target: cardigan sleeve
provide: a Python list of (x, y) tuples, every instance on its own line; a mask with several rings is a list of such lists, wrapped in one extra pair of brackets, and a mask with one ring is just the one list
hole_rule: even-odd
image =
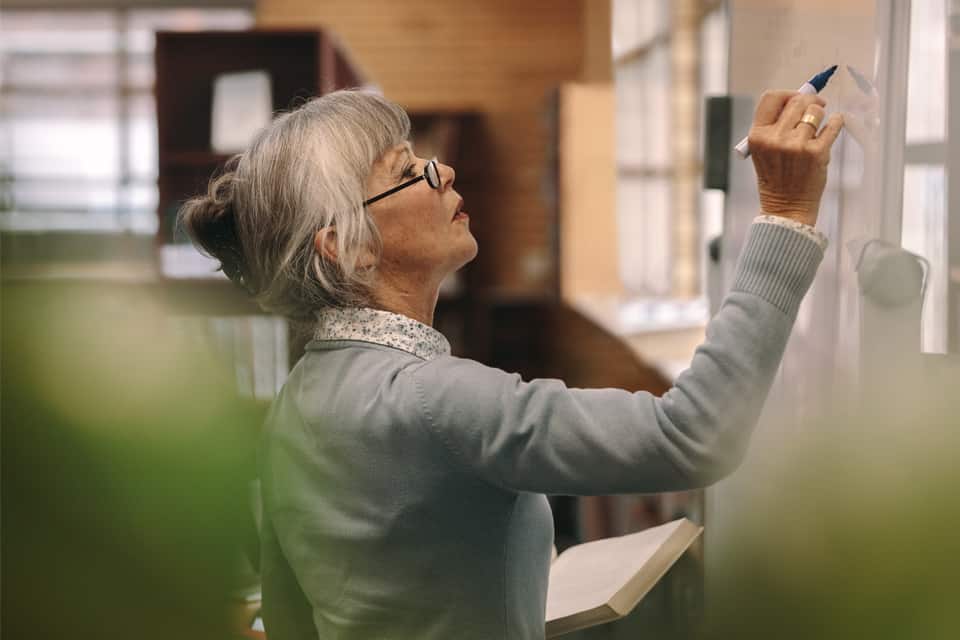
[(823, 248), (813, 238), (790, 227), (758, 219), (751, 225), (730, 292), (707, 327), (705, 342), (697, 348), (690, 366), (663, 397), (614, 389), (574, 389), (550, 378), (523, 382), (520, 377), (464, 359), (441, 356), (410, 367), (406, 372), (420, 420), (455, 466), (508, 490), (577, 495), (654, 492), (690, 489), (708, 485), (732, 471), (741, 460), (780, 363), (799, 306), (823, 257)]

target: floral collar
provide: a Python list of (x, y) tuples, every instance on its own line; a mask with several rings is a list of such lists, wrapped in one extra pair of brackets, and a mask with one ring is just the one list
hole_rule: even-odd
[(355, 340), (387, 346), (402, 350), (427, 360), (437, 356), (450, 354), (450, 346), (446, 338), (439, 332), (427, 325), (406, 316), (390, 312), (364, 307), (327, 308), (317, 313), (318, 323), (314, 336), (315, 340), (323, 341), (340, 340)]

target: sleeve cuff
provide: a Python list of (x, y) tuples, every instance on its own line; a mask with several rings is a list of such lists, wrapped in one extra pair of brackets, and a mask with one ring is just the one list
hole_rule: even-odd
[(754, 219), (753, 223), (775, 224), (787, 227), (806, 236), (818, 244), (821, 250), (825, 251), (828, 245), (827, 237), (821, 232), (814, 227), (800, 222), (779, 216), (761, 214)]
[(766, 300), (791, 317), (795, 316), (802, 300), (813, 280), (824, 254), (823, 245), (811, 233), (799, 231), (794, 225), (804, 227), (816, 234), (823, 235), (806, 225), (788, 220), (793, 224), (771, 223), (757, 218), (751, 226), (736, 269), (732, 290), (754, 294)]

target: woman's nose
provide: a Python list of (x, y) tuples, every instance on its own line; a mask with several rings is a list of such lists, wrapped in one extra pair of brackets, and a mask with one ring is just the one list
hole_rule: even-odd
[(444, 190), (452, 186), (455, 180), (456, 173), (453, 167), (442, 163), (438, 163), (442, 187)]

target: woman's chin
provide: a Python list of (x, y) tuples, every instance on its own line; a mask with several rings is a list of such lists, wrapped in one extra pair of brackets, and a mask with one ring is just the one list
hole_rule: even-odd
[(470, 233), (469, 241), (464, 241), (458, 248), (454, 265), (454, 271), (458, 270), (476, 258), (478, 254), (478, 245), (474, 237)]
[(479, 248), (478, 244), (476, 240), (472, 234), (470, 234), (469, 250), (467, 253), (467, 257), (463, 264), (465, 265), (476, 258), (478, 254)]

